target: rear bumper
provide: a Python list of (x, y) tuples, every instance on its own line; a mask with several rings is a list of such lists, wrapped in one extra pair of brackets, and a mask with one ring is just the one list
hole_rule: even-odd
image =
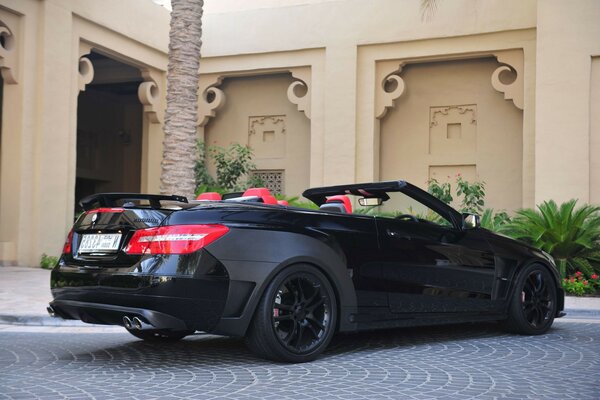
[(126, 316), (131, 319), (138, 316), (144, 323), (148, 325), (148, 329), (156, 329), (176, 331), (181, 331), (195, 329), (187, 325), (185, 321), (173, 316), (153, 310), (138, 308), (93, 303), (68, 300), (54, 300), (50, 304), (56, 315), (65, 319), (76, 319), (87, 323), (117, 325), (123, 325), (123, 318)]
[[(216, 261), (207, 255), (202, 254), (194, 260), (185, 259), (175, 256), (164, 258), (145, 258), (132, 267), (96, 267), (62, 262), (51, 272), (51, 288), (54, 301), (49, 303), (57, 316), (67, 319), (75, 319), (90, 323), (118, 325), (124, 325), (123, 317), (138, 318), (155, 329), (212, 331), (223, 315), (227, 301), (230, 283), (226, 271), (222, 268), (215, 272), (204, 273)], [(195, 273), (182, 274), (177, 270), (169, 270), (178, 266), (197, 265)], [(140, 272), (140, 263), (148, 269)], [(155, 267), (156, 263), (164, 269)]]

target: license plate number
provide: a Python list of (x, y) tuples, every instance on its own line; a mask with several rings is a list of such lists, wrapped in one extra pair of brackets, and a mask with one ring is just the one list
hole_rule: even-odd
[(114, 251), (118, 250), (122, 234), (84, 234), (78, 250), (79, 253), (88, 253), (101, 252)]

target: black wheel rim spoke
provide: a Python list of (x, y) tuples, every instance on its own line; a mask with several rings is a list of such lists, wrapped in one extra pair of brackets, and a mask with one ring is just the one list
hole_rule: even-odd
[(286, 349), (297, 354), (307, 353), (319, 346), (327, 336), (328, 329), (332, 329), (330, 321), (330, 300), (329, 295), (318, 278), (312, 274), (304, 272), (290, 275), (279, 287), (273, 302), (272, 323), (276, 336)]
[(317, 328), (321, 330), (323, 330), (325, 329), (324, 325), (315, 319), (310, 317), (306, 319), (312, 324), (316, 325)]

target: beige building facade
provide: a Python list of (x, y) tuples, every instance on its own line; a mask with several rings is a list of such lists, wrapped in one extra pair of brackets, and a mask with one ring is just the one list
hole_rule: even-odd
[[(593, 0), (570, 2), (555, 0), (440, 0), (434, 17), (422, 19), (419, 0), (255, 0), (205, 0), (198, 136), (209, 145), (228, 146), (232, 141), (252, 146), (257, 170), (275, 192), (297, 195), (310, 186), (404, 178), (424, 188), (430, 179), (454, 180), (456, 175), (487, 182), (487, 206), (510, 211), (549, 199), (600, 203), (600, 23), (600, 2)], [(77, 199), (98, 191), (159, 192), (169, 21), (169, 11), (149, 0), (0, 0), (0, 264), (36, 265), (42, 253), (57, 255), (73, 219)]]

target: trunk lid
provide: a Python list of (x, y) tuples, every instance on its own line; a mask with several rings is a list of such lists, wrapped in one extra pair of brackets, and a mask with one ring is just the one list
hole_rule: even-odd
[(177, 196), (165, 196), (118, 193), (91, 195), (80, 202), (85, 211), (77, 220), (68, 239), (71, 251), (62, 255), (69, 264), (104, 267), (130, 267), (140, 260), (141, 255), (128, 255), (123, 250), (133, 235), (137, 230), (159, 226), (171, 213), (187, 205), (187, 199)]

